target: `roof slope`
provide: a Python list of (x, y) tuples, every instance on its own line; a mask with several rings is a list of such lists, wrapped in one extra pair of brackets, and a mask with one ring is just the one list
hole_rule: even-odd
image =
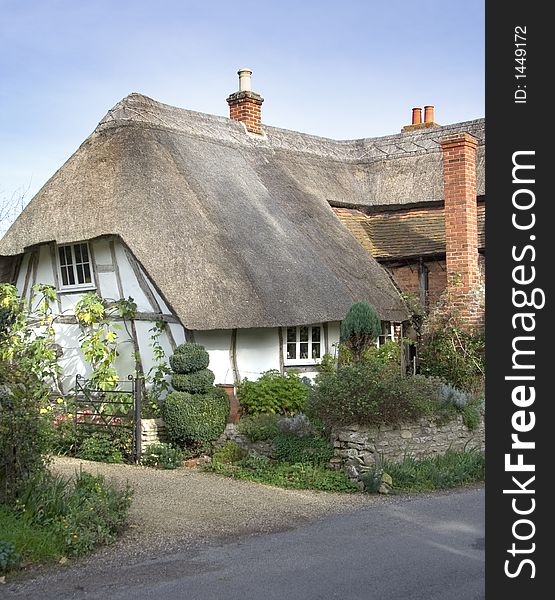
[(336, 217), (327, 201), (365, 196), (370, 186), (364, 174), (369, 165), (356, 158), (368, 141), (338, 142), (266, 127), (267, 138), (248, 136), (239, 122), (167, 106), (133, 93), (113, 108), (86, 141), (37, 194), (0, 242), (0, 255), (17, 255), (30, 246), (51, 241), (70, 243), (105, 235), (118, 235), (128, 245), (187, 329), (208, 329), (290, 325), (342, 319), (353, 301), (365, 299), (373, 304), (383, 319), (399, 321), (406, 318), (406, 310), (390, 278), (356, 241)]
[[(363, 246), (370, 253), (378, 260), (390, 260), (444, 254), (446, 250), (445, 231), (445, 219), (443, 207), (424, 208), (367, 214), (355, 209), (333, 208), (340, 220)], [(484, 203), (478, 203), (478, 247), (482, 250), (485, 246), (485, 208)]]

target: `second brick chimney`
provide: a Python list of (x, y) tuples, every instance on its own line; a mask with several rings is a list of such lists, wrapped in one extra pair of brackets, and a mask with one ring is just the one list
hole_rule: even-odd
[(447, 282), (450, 306), (455, 309), (463, 323), (470, 326), (478, 325), (483, 316), (473, 300), (473, 296), (481, 282), (478, 259), (478, 240), (476, 178), (476, 158), (477, 140), (466, 132), (445, 137), (441, 142), (443, 157), (443, 171), (445, 218)]
[(261, 106), (264, 100), (259, 94), (252, 92), (251, 87), (251, 81), (252, 71), (249, 69), (241, 69), (238, 71), (239, 79), (239, 91), (232, 93), (227, 99), (230, 110), (230, 118), (244, 123), (249, 132), (257, 134), (263, 134), (261, 123)]

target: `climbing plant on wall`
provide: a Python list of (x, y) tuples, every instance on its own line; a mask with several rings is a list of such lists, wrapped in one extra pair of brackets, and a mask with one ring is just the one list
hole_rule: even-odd
[[(127, 328), (127, 321), (134, 318), (137, 306), (132, 297), (114, 302), (109, 305), (99, 296), (92, 291), (84, 295), (75, 307), (75, 315), (81, 327), (80, 347), (86, 360), (90, 365), (92, 370), (89, 380), (100, 389), (105, 390), (114, 389), (119, 378), (114, 363), (119, 354), (118, 349), (118, 338), (117, 331), (121, 329), (120, 325), (112, 321), (116, 315), (123, 320), (123, 324)], [(130, 331), (128, 336), (132, 337)]]

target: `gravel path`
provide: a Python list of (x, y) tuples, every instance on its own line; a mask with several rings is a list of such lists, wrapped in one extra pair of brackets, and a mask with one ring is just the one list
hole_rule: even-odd
[[(168, 550), (173, 547), (236, 538), (242, 535), (283, 531), (326, 515), (347, 511), (383, 500), (361, 494), (343, 494), (302, 490), (288, 490), (202, 472), (194, 468), (181, 468), (174, 470), (161, 470), (131, 465), (112, 465), (63, 457), (54, 459), (52, 470), (70, 477), (81, 468), (94, 474), (101, 474), (118, 486), (131, 485), (135, 491), (130, 514), (130, 526), (116, 545), (120, 550), (123, 546), (130, 553), (140, 553), (142, 548), (150, 550), (155, 546)], [(100, 552), (111, 552), (110, 548)]]

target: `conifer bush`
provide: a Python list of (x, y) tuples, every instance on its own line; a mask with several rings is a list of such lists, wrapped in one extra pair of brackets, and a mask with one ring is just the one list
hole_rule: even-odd
[(367, 349), (373, 345), (375, 341), (381, 333), (381, 323), (380, 319), (372, 305), (365, 301), (361, 301), (353, 304), (347, 313), (341, 324), (340, 336), (341, 340), (352, 352), (356, 362), (362, 360), (363, 354)]

